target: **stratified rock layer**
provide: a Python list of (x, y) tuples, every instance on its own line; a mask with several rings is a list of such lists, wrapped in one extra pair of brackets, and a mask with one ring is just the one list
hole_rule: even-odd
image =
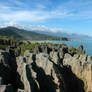
[(92, 90), (92, 56), (82, 55), (78, 55), (76, 54), (72, 57), (71, 55), (67, 54), (66, 53), (63, 61), (63, 65), (66, 66), (67, 65), (71, 66), (72, 71), (76, 76), (82, 80), (83, 80), (84, 84), (84, 88), (86, 92), (91, 92)]
[(15, 57), (15, 55), (9, 51), (7, 52), (3, 50), (0, 50), (0, 92), (92, 92), (92, 56), (87, 56), (83, 50), (83, 48), (81, 45), (78, 49), (74, 49), (73, 47), (61, 46), (42, 46), (40, 47), (36, 47), (34, 53), (31, 53), (31, 52), (27, 50), (24, 54), (24, 56), (21, 56)]

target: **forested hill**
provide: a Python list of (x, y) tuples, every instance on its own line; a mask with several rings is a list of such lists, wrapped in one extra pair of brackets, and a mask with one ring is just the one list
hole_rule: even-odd
[(69, 38), (63, 37), (49, 36), (44, 34), (37, 33), (32, 31), (27, 31), (23, 29), (15, 28), (17, 27), (8, 27), (4, 28), (1, 28), (0, 31), (0, 35), (3, 36), (8, 36), (8, 37), (12, 36), (17, 39), (22, 40), (69, 40), (67, 39)]

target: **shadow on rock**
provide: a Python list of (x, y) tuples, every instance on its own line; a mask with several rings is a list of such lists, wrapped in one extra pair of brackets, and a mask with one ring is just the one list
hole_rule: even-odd
[(44, 70), (41, 68), (37, 66), (35, 62), (33, 62), (32, 65), (33, 70), (37, 73), (37, 80), (39, 84), (40, 88), (40, 92), (56, 92), (57, 86), (53, 81), (53, 78), (50, 76), (45, 74)]
[(61, 73), (64, 79), (65, 85), (66, 90), (65, 88), (66, 92), (85, 92), (84, 89), (84, 85), (83, 81), (78, 78), (72, 71), (70, 66), (63, 66), (61, 69), (59, 66), (59, 68), (61, 71)]
[(29, 82), (31, 87), (31, 91), (34, 92), (39, 92), (38, 86), (37, 85), (33, 79), (31, 73), (29, 66), (27, 64), (26, 68), (26, 72), (27, 78)]

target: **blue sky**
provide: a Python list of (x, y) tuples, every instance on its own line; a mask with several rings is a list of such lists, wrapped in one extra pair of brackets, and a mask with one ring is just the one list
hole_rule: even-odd
[(28, 25), (44, 25), (50, 28), (62, 28), (67, 31), (76, 33), (87, 34), (91, 36), (92, 36), (92, 0), (0, 0), (0, 23), (16, 22), (17, 23)]

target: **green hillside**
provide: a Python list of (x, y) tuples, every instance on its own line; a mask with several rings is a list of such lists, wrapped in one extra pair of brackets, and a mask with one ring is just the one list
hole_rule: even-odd
[(24, 29), (20, 29), (13, 27), (7, 27), (5, 28), (1, 28), (0, 31), (0, 35), (2, 36), (6, 36), (10, 37), (11, 36), (17, 39), (22, 40), (69, 40), (67, 38), (61, 37), (49, 36), (44, 34), (40, 34), (35, 32), (23, 30)]

